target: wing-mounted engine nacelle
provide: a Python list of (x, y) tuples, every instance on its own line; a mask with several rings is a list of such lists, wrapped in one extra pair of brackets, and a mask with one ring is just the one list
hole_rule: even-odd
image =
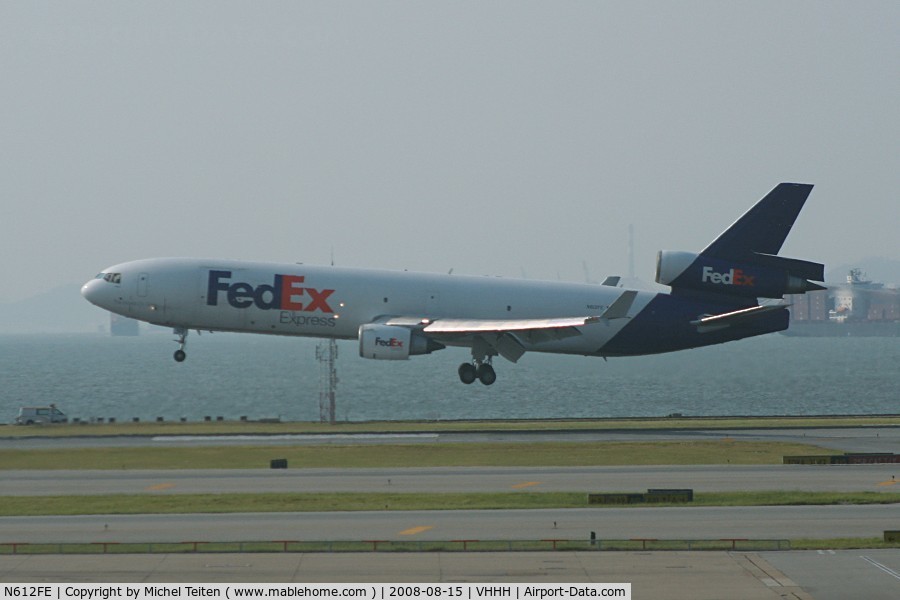
[(415, 332), (409, 328), (400, 326), (376, 324), (366, 324), (359, 327), (359, 352), (361, 357), (370, 359), (383, 360), (407, 360), (409, 356), (427, 354), (445, 347), (445, 346)]
[(754, 253), (748, 259), (740, 261), (709, 257), (687, 252), (659, 251), (657, 259), (656, 282), (677, 289), (688, 289), (737, 296), (773, 298), (780, 298), (784, 295), (827, 289), (807, 279), (824, 280), (824, 265), (801, 260), (758, 253)]

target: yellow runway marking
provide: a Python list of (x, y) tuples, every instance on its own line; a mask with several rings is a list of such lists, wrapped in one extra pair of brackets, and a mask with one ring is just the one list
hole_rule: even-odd
[(876, 485), (880, 486), (887, 486), (894, 485), (898, 483), (898, 481), (892, 479), (887, 481), (881, 482)]
[(160, 491), (169, 489), (175, 487), (175, 483), (163, 483), (159, 484), (153, 485), (147, 487), (145, 491)]
[(523, 483), (512, 485), (512, 489), (520, 489), (533, 486), (539, 485), (543, 482), (523, 482)]
[(433, 528), (433, 526), (419, 526), (413, 527), (399, 532), (399, 535), (415, 535), (429, 530)]

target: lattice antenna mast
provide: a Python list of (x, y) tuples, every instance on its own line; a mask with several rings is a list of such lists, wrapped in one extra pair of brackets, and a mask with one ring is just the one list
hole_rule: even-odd
[[(327, 422), (334, 425), (336, 421), (336, 389), (338, 381), (336, 366), (336, 362), (338, 355), (337, 345), (334, 337), (318, 343), (316, 349), (316, 357), (319, 364), (319, 398), (320, 422)], [(334, 266), (334, 249), (332, 245), (330, 264)]]
[(336, 421), (336, 389), (338, 381), (336, 366), (338, 351), (335, 339), (331, 338), (316, 345), (316, 357), (319, 363), (319, 398), (320, 422), (327, 422), (333, 425)]
[(635, 278), (634, 255), (634, 225), (629, 223), (629, 234), (628, 257), (628, 272), (629, 278)]

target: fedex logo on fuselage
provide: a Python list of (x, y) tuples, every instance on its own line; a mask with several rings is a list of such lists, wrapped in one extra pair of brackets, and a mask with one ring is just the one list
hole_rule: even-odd
[(727, 272), (721, 273), (714, 271), (712, 267), (704, 266), (702, 270), (701, 282), (707, 282), (715, 284), (719, 284), (741, 286), (753, 286), (754, 282), (755, 276), (746, 275), (742, 269), (731, 269)]
[(245, 282), (231, 282), (232, 271), (210, 270), (208, 276), (207, 305), (217, 306), (220, 292), (224, 292), (227, 303), (234, 308), (248, 308), (253, 305), (262, 310), (277, 309), (287, 311), (304, 311), (308, 312), (319, 311), (327, 313), (334, 313), (326, 300), (334, 293), (333, 289), (318, 289), (304, 286), (305, 276), (275, 274), (272, 285), (264, 284), (254, 286)]

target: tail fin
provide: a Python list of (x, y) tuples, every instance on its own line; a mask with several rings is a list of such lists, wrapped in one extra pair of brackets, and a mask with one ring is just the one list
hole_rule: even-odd
[(813, 188), (812, 184), (781, 183), (750, 209), (702, 251), (699, 255), (716, 258), (741, 260), (748, 258), (757, 253), (772, 255), (777, 255), (787, 236)]
[(777, 256), (813, 186), (808, 184), (781, 183), (729, 227), (699, 254), (680, 252), (659, 252), (656, 282), (673, 287), (673, 293), (712, 294), (719, 296), (750, 298), (780, 298), (787, 293), (801, 293), (824, 288), (807, 280), (824, 281), (824, 264)]

